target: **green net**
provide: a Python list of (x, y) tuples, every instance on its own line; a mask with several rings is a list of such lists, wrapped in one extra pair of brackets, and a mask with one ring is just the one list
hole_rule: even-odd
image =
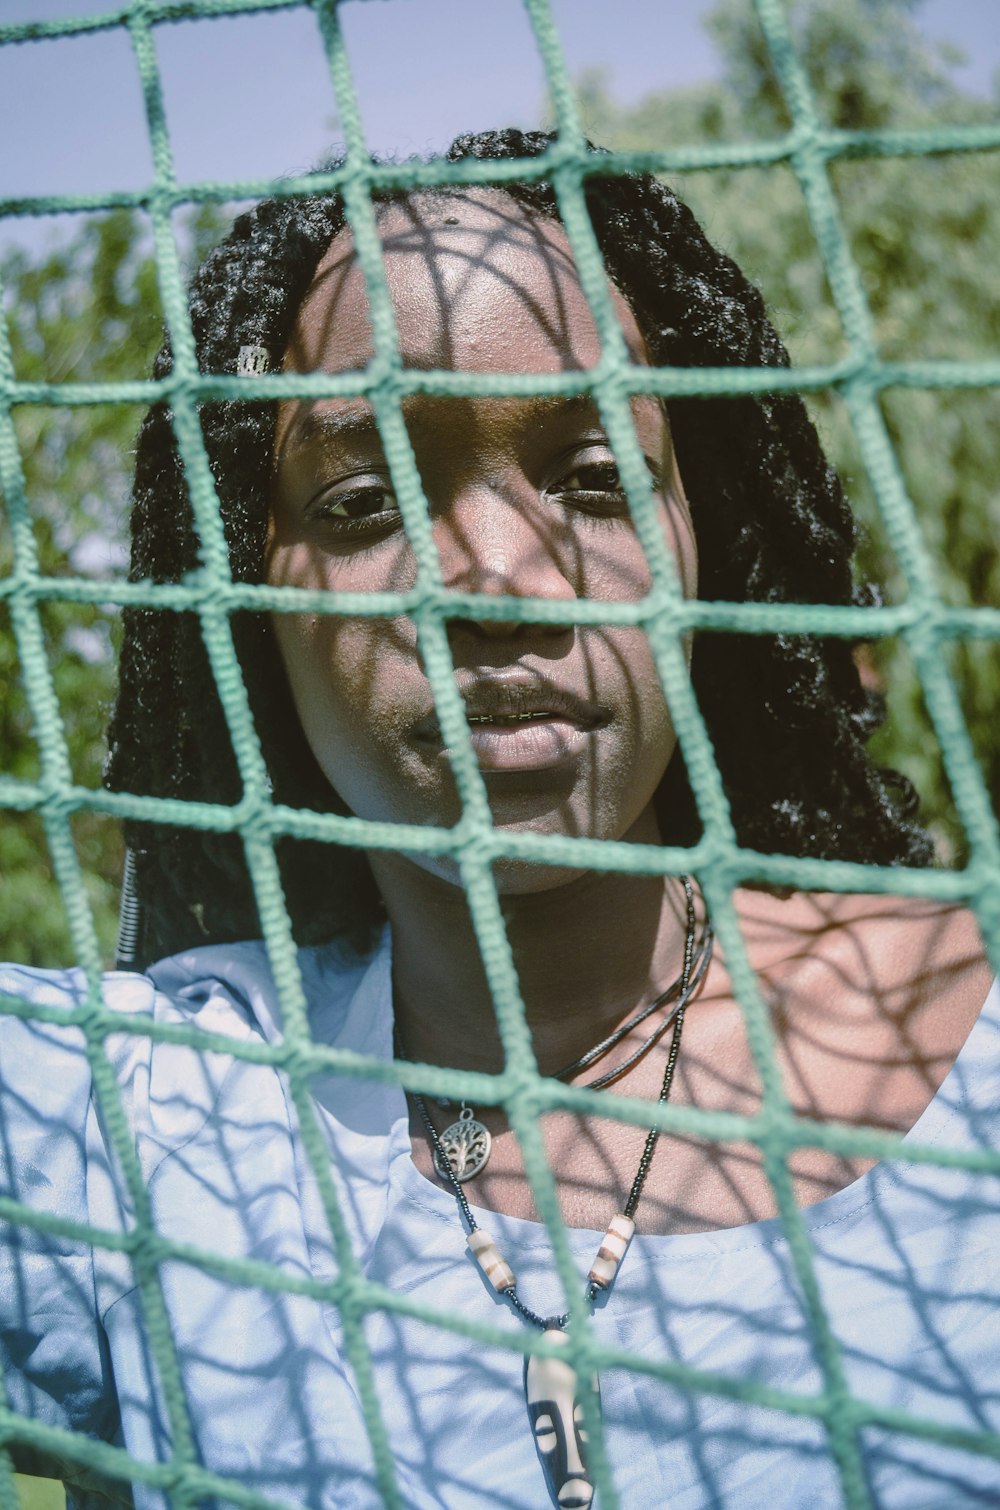
[[(526, 162), (371, 163), (334, 0), (313, 0), (347, 149), (337, 170), (269, 182), (179, 185), (174, 174), (154, 45), (155, 27), (173, 20), (288, 9), (307, 0), (136, 0), (89, 18), (0, 26), (0, 45), (124, 27), (135, 51), (155, 165), (154, 185), (142, 192), (0, 201), (7, 217), (144, 205), (151, 217), (161, 296), (175, 361), (164, 381), (91, 384), (18, 382), (6, 333), (0, 329), (0, 479), (14, 545), (14, 567), (0, 588), (9, 609), (41, 756), (38, 780), (0, 779), (0, 804), (40, 814), (88, 991), (85, 1004), (70, 1013), (4, 998), (3, 1012), (78, 1024), (84, 1034), (98, 1105), (135, 1209), (135, 1228), (124, 1236), (80, 1226), (2, 1197), (0, 1218), (129, 1253), (168, 1413), (172, 1454), (166, 1463), (136, 1462), (124, 1450), (25, 1420), (0, 1401), (0, 1503), (17, 1505), (7, 1446), (23, 1443), (112, 1476), (162, 1488), (179, 1508), (211, 1496), (261, 1510), (272, 1501), (199, 1465), (159, 1274), (165, 1260), (212, 1269), (232, 1283), (305, 1294), (338, 1307), (385, 1505), (402, 1505), (362, 1322), (379, 1308), (416, 1317), (493, 1347), (527, 1351), (545, 1346), (528, 1330), (512, 1335), (476, 1318), (443, 1314), (365, 1279), (351, 1248), (309, 1091), (317, 1072), (378, 1079), (432, 1095), (503, 1106), (516, 1133), (567, 1298), (572, 1362), (584, 1373), (605, 1367), (638, 1369), (677, 1389), (727, 1396), (823, 1422), (848, 1506), (869, 1505), (858, 1433), (874, 1424), (1000, 1458), (1000, 1434), (959, 1430), (851, 1396), (837, 1339), (825, 1314), (787, 1160), (798, 1146), (1000, 1173), (1000, 1157), (928, 1148), (879, 1131), (805, 1122), (792, 1111), (776, 1064), (771, 1024), (737, 926), (731, 891), (747, 878), (784, 886), (964, 900), (975, 907), (993, 960), (1000, 965), (1000, 834), (969, 740), (944, 648), (959, 635), (1000, 639), (1000, 611), (945, 606), (878, 405), (884, 388), (998, 385), (1000, 362), (881, 362), (862, 285), (843, 232), (828, 168), (835, 158), (965, 152), (1000, 148), (1000, 124), (871, 133), (834, 130), (822, 124), (780, 0), (755, 0), (757, 16), (793, 124), (775, 139), (600, 157), (599, 172), (789, 164), (797, 175), (849, 349), (838, 363), (790, 370), (641, 368), (630, 365), (584, 202), (583, 180), (598, 167), (587, 149), (546, 0), (524, 0), (549, 85), (558, 136), (544, 155)], [(233, 583), (197, 408), (207, 398), (245, 396), (247, 378), (199, 374), (171, 217), (183, 203), (330, 191), (342, 193), (370, 298), (377, 356), (363, 373), (254, 377), (259, 398), (365, 395), (372, 404), (418, 571), (406, 594), (333, 594)], [(556, 1106), (708, 1139), (748, 1140), (761, 1148), (822, 1370), (823, 1389), (806, 1395), (601, 1347), (591, 1331), (539, 1131), (539, 1114)], [(737, 844), (709, 741), (689, 683), (681, 636), (693, 630), (905, 638), (917, 669), (971, 853), (963, 871), (881, 868), (750, 852)], [(760, 1112), (748, 1117), (594, 1095), (538, 1076), (491, 867), (505, 856), (606, 871), (699, 876), (742, 1008), (763, 1092)], [(841, 393), (907, 589), (904, 601), (882, 609), (699, 602), (684, 599), (658, 528), (648, 472), (632, 429), (631, 394), (698, 395), (830, 388)], [(648, 634), (705, 829), (694, 850), (495, 832), (452, 670), (447, 621), (468, 614), (511, 621), (641, 626)], [(592, 390), (619, 465), (653, 584), (641, 603), (560, 603), (446, 591), (400, 403), (409, 394), (569, 394)], [(345, 845), (450, 855), (461, 873), (499, 1024), (507, 1066), (498, 1077), (379, 1062), (314, 1042), (273, 846), (285, 834)], [(452, 829), (404, 827), (274, 805), (233, 644), (229, 615), (246, 609), (343, 615), (412, 615), (461, 798), (462, 818)], [(323, 1283), (167, 1240), (156, 1231), (104, 1038), (124, 1030), (278, 1066), (286, 1075), (337, 1253), (339, 1276)], [(594, 370), (543, 377), (402, 370), (370, 196), (374, 187), (544, 179), (552, 182), (602, 347)], [(103, 1002), (100, 952), (71, 833), (71, 816), (82, 811), (239, 833), (243, 843), (284, 1016), (284, 1041), (274, 1048), (113, 1015)], [(75, 785), (43, 637), (39, 605), (54, 599), (194, 611), (199, 617), (243, 781), (243, 799), (234, 807), (97, 791)], [(174, 586), (41, 575), (12, 414), (15, 405), (146, 403), (169, 399), (203, 551), (200, 569)], [(600, 1503), (618, 1504), (598, 1419), (585, 1399)]]

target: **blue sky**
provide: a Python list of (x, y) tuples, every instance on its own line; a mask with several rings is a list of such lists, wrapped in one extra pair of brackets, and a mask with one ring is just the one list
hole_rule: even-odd
[[(330, 88), (311, 12), (295, 10), (156, 27), (156, 36), (178, 176), (184, 182), (281, 174), (309, 167), (336, 136)], [(537, 122), (544, 93), (543, 76), (520, 0), (348, 0), (341, 12), (372, 148), (403, 153), (440, 148), (458, 131), (489, 124)], [(140, 187), (151, 178), (151, 164), (132, 55), (124, 31), (0, 49), (0, 196)], [(713, 0), (553, 0), (553, 8), (571, 71), (603, 65), (619, 98), (632, 101), (653, 89), (708, 79), (718, 72), (716, 56), (701, 23)], [(927, 35), (957, 45), (967, 56), (957, 73), (968, 87), (985, 95), (1000, 64), (1000, 0), (926, 0), (918, 12)], [(0, 0), (2, 22), (95, 13), (103, 0)], [(14, 224), (0, 225), (0, 245), (18, 232)], [(35, 243), (39, 228), (24, 227)]]

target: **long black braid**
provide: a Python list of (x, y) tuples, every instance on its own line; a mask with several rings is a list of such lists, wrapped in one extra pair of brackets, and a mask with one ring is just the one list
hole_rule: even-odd
[[(836, 638), (703, 634), (696, 641), (692, 673), (741, 842), (761, 850), (881, 863), (930, 864), (933, 847), (914, 817), (915, 797), (903, 777), (874, 767), (864, 744), (883, 716), (879, 699), (862, 687), (849, 644)], [(761, 602), (872, 603), (874, 591), (852, 582), (855, 521), (797, 394), (670, 400), (669, 417), (698, 541), (702, 598)], [(788, 365), (788, 355), (766, 317), (762, 298), (728, 257), (713, 248), (689, 211), (668, 188), (647, 175), (588, 177), (587, 204), (609, 273), (632, 307), (654, 363), (687, 366)], [(106, 779), (112, 789), (233, 804), (241, 798), (239, 775), (195, 615), (128, 608)], [(195, 277), (189, 302), (201, 371), (233, 372), (241, 345), (264, 345), (278, 365), (318, 262), (346, 218), (339, 197), (268, 199), (241, 217)], [(193, 944), (257, 936), (259, 925), (238, 837), (134, 822), (126, 828), (147, 923), (146, 958)], [(203, 431), (220, 501), (235, 580), (263, 581), (276, 405), (229, 400), (202, 406)], [(158, 404), (147, 416), (139, 437), (132, 520), (132, 578), (175, 582), (198, 563), (198, 544), (168, 409)], [(305, 743), (266, 618), (240, 614), (233, 628), (277, 802), (321, 811), (344, 811)], [(303, 943), (346, 935), (362, 946), (378, 915), (378, 897), (363, 855), (339, 847), (284, 839), (278, 849), (292, 924)], [(552, 140), (545, 134), (508, 130), (458, 138), (448, 157), (492, 160), (539, 155)], [(679, 757), (672, 762), (658, 797), (662, 828), (672, 842), (692, 842), (700, 826)], [(545, 183), (504, 185), (504, 193), (541, 217), (559, 218), (552, 188)], [(171, 371), (167, 346), (154, 365), (157, 377)]]

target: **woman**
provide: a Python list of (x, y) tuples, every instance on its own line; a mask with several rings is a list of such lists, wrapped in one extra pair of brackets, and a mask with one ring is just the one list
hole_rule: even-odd
[[(286, 1504), (476, 1507), (590, 1504), (602, 1456), (625, 1505), (880, 1504), (986, 1504), (997, 1480), (990, 1458), (875, 1425), (827, 1434), (818, 1410), (779, 1412), (728, 1390), (689, 1393), (646, 1372), (604, 1368), (597, 1399), (558, 1357), (567, 1301), (518, 1140), (490, 1079), (460, 1113), (371, 1077), (315, 1074), (307, 1101), (257, 1047), (282, 1043), (283, 1024), (238, 840), (196, 829), (132, 825), (146, 974), (108, 977), (108, 1006), (156, 1025), (107, 1037), (143, 1180), (131, 1188), (76, 1028), (5, 1021), (9, 1191), (102, 1230), (129, 1231), (136, 1198), (168, 1241), (279, 1267), (286, 1289), (167, 1256), (156, 1277), (118, 1248), (17, 1237), (9, 1253), (8, 1394), (15, 1410), (119, 1443), (143, 1462), (201, 1463), (180, 1493), (225, 1502), (224, 1478)], [(788, 1158), (841, 1362), (815, 1340), (757, 1145), (674, 1137), (659, 1146), (628, 1121), (562, 1109), (544, 1115), (541, 1132), (597, 1342), (640, 1365), (659, 1361), (812, 1400), (841, 1381), (859, 1398), (974, 1431), (998, 1426), (986, 1308), (996, 1293), (996, 1180), (920, 1165), (869, 1166), (810, 1145)], [(994, 1146), (999, 1004), (972, 916), (940, 904), (754, 890), (735, 895), (745, 946), (770, 1010), (785, 1096), (800, 1116), (906, 1132), (949, 1147)], [(538, 862), (524, 847), (492, 866), (536, 1060), (543, 1074), (644, 1100), (750, 1115), (762, 1104), (757, 1065), (697, 888), (684, 879)], [(472, 750), (499, 836), (589, 836), (645, 846), (696, 840), (699, 820), (644, 630), (496, 618), (472, 605), (446, 629)], [(639, 602), (651, 582), (601, 416), (591, 399), (413, 394), (402, 405), (446, 588), (489, 596)], [(315, 1043), (494, 1076), (505, 1067), (486, 970), (453, 853), (279, 844)], [(874, 767), (863, 745), (878, 719), (843, 642), (717, 635), (692, 646), (692, 673), (741, 843), (762, 849), (912, 866), (932, 859), (904, 782)], [(440, 830), (461, 819), (453, 762), (410, 619), (281, 612), (237, 620), (236, 637), (276, 802)], [(631, 404), (661, 530), (688, 596), (851, 603), (852, 519), (798, 398), (789, 396), (660, 402), (640, 395)], [(492, 374), (587, 372), (602, 350), (548, 186), (388, 195), (378, 208), (379, 234), (404, 368)], [(407, 592), (416, 570), (369, 402), (354, 396), (264, 404), (207, 405), (202, 420), (236, 578), (344, 593)], [(195, 281), (190, 308), (203, 371), (357, 372), (375, 353), (364, 282), (338, 200), (270, 201), (241, 219)], [(588, 202), (630, 359), (636, 365), (785, 364), (758, 297), (665, 188), (632, 176), (588, 182)], [(234, 803), (242, 787), (195, 618), (130, 610), (111, 742), (110, 785), (155, 795)], [(160, 407), (145, 422), (137, 462), (133, 575), (170, 581), (197, 565), (197, 547), (169, 415)], [(511, 132), (458, 141), (453, 158), (537, 156), (547, 139)], [(8, 970), (3, 988), (57, 1006), (74, 1002), (74, 980)], [(350, 1254), (330, 1240), (323, 1181), (331, 1181)], [(178, 1022), (214, 1034), (211, 1054), (169, 1040)], [(173, 1339), (173, 1362), (151, 1361), (161, 1302)], [(82, 1504), (98, 1502), (85, 1474), (62, 1465)], [(162, 1481), (134, 1484), (137, 1503), (161, 1503)], [(385, 1436), (367, 1439), (375, 1395)], [(469, 1347), (491, 1327), (505, 1345)]]

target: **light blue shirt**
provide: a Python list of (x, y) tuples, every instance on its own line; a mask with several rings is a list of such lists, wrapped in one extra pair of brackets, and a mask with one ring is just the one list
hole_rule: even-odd
[[(919, 1164), (883, 1164), (804, 1213), (825, 1305), (856, 1397), (966, 1430), (1000, 1430), (1000, 1178)], [(203, 1466), (287, 1505), (362, 1510), (380, 1505), (359, 1395), (336, 1307), (305, 1295), (274, 1293), (171, 1258), (159, 1275), (195, 1449)], [(274, 1068), (124, 1032), (106, 1040), (156, 1227), (164, 1237), (229, 1259), (252, 1258), (305, 1281), (337, 1274), (330, 1235), (286, 1079)], [(107, 1439), (152, 1464), (169, 1460), (171, 1434), (133, 1263), (125, 1253), (2, 1223), (0, 1345), (10, 1406), (35, 1421)], [(637, 1238), (593, 1324), (600, 1339), (640, 1360), (672, 1359), (703, 1371), (813, 1397), (823, 1384), (780, 1222), (766, 1221), (705, 1234)], [(363, 1323), (403, 1504), (414, 1510), (544, 1510), (547, 1500), (524, 1406), (521, 1356), (391, 1311), (372, 1311)], [(824, 1510), (843, 1501), (825, 1430), (816, 1419), (679, 1388), (639, 1373), (609, 1368), (601, 1376), (606, 1445), (622, 1505), (637, 1509)], [(455, 1201), (414, 1169), (402, 1093), (370, 1081), (325, 1075), (311, 1082), (312, 1101), (354, 1254), (366, 1279), (457, 1317), (518, 1332), (522, 1324), (484, 1283), (466, 1247)], [(93, 1089), (79, 1029), (0, 1017), (0, 1194), (116, 1235), (134, 1221)], [(280, 1006), (260, 944), (199, 949), (161, 962), (147, 976), (109, 974), (105, 994), (111, 1010), (223, 1034), (242, 1044), (281, 1042)], [(859, 1436), (874, 1503), (882, 1510), (1000, 1505), (1000, 1466), (994, 1458), (867, 1426)], [(332, 947), (301, 953), (314, 1039), (384, 1060), (391, 1055), (390, 958), (386, 941), (368, 961), (349, 963)], [(1000, 1143), (1000, 988), (995, 986), (956, 1064), (909, 1137), (942, 1148), (996, 1149)], [(493, 1215), (484, 1223), (518, 1274), (520, 1294), (541, 1314), (562, 1310), (564, 1302), (543, 1227)], [(62, 1012), (80, 1002), (77, 974), (0, 968), (0, 989)], [(74, 1506), (106, 1506), (122, 1487), (90, 1477), (54, 1454), (38, 1466), (63, 1473)], [(602, 1234), (569, 1231), (582, 1282)], [(159, 1489), (135, 1485), (140, 1510), (168, 1503)]]

